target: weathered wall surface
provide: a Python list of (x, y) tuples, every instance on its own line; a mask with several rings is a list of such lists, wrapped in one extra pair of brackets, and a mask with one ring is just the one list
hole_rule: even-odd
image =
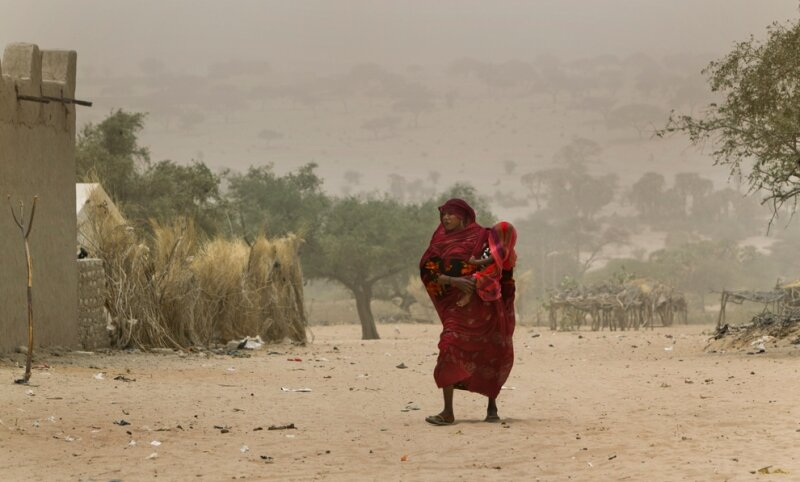
[(27, 343), (26, 267), (22, 237), (11, 217), (6, 198), (10, 194), (15, 204), (22, 199), (28, 211), (34, 194), (40, 196), (30, 240), (33, 263), (34, 334), (36, 346), (78, 347), (76, 233), (75, 190), (75, 106), (59, 102), (41, 103), (18, 100), (17, 95), (46, 96), (74, 98), (77, 54), (73, 51), (40, 50), (33, 44), (12, 44), (6, 47), (0, 66), (0, 255), (0, 353)]
[(105, 348), (110, 348), (110, 339), (107, 327), (108, 323), (107, 314), (105, 307), (106, 285), (105, 273), (102, 260), (88, 258), (78, 260), (78, 324), (80, 344), (84, 350), (95, 350)]

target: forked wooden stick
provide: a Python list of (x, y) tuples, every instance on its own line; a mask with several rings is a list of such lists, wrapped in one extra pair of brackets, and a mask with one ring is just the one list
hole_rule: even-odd
[(32, 260), (28, 241), (31, 231), (35, 215), (38, 196), (34, 196), (30, 216), (26, 227), (24, 205), (22, 201), (19, 202), (19, 218), (17, 215), (11, 202), (11, 197), (9, 194), (8, 201), (12, 216), (16, 225), (19, 227), (24, 243), (27, 267), (27, 298), (28, 320), (28, 345), (24, 378), (15, 380), (15, 383), (22, 384), (27, 384), (31, 376), (31, 371), (33, 348), (33, 315), (32, 292)]

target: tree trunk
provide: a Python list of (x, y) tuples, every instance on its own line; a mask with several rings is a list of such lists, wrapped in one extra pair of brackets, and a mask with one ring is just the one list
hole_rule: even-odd
[(372, 286), (360, 286), (353, 290), (356, 302), (357, 311), (362, 328), (362, 339), (367, 340), (373, 340), (380, 339), (375, 323), (373, 314), (371, 310)]

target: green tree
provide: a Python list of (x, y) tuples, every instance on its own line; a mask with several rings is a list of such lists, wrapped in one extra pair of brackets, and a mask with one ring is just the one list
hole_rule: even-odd
[(117, 200), (130, 198), (139, 187), (139, 170), (148, 166), (150, 161), (149, 149), (138, 144), (138, 135), (144, 126), (145, 113), (127, 113), (121, 109), (112, 112), (108, 117), (98, 124), (87, 123), (78, 135), (76, 146), (76, 171), (78, 181), (89, 181), (99, 179), (108, 193)]
[(124, 205), (125, 211), (128, 216), (141, 221), (153, 219), (163, 222), (167, 222), (178, 217), (192, 217), (202, 232), (210, 235), (222, 230), (222, 201), (220, 193), (220, 177), (212, 172), (206, 165), (200, 162), (195, 162), (187, 166), (177, 164), (169, 160), (164, 160), (150, 166), (141, 174), (139, 187)]
[(275, 173), (271, 164), (255, 167), (250, 167), (246, 173), (228, 173), (226, 177), (228, 182), (227, 200), (231, 215), (231, 223), (236, 234), (247, 239), (253, 239), (259, 234), (265, 234), (269, 236), (281, 236), (291, 232), (297, 233), (305, 238), (307, 242), (313, 242), (313, 235), (320, 223), (322, 214), (329, 202), (328, 197), (321, 191), (322, 179), (314, 172), (318, 165), (309, 163), (281, 177)]
[(666, 126), (657, 134), (662, 135), (674, 132), (686, 133), (694, 144), (702, 144), (709, 140), (714, 146), (713, 156), (716, 164), (728, 167), (733, 176), (746, 178), (751, 191), (763, 190), (767, 193), (764, 201), (772, 204), (774, 215), (785, 202), (795, 203), (800, 192), (800, 151), (797, 146), (800, 135), (800, 61), (800, 20), (785, 24), (775, 23), (767, 29), (767, 39), (762, 42), (753, 38), (739, 43), (722, 59), (711, 62), (703, 72), (708, 78), (711, 91), (721, 98), (721, 102), (709, 104), (703, 114), (697, 116), (672, 114)]
[(333, 201), (317, 234), (315, 247), (306, 251), (307, 260), (305, 271), (310, 277), (321, 277), (340, 283), (353, 294), (361, 326), (363, 339), (379, 339), (371, 306), (378, 282), (386, 282), (392, 278), (406, 279), (415, 270), (426, 241), (432, 231), (425, 219), (430, 216), (421, 205), (405, 205), (388, 197), (360, 199), (353, 196)]
[(180, 165), (168, 160), (151, 163), (149, 149), (140, 145), (138, 135), (144, 127), (145, 114), (116, 110), (98, 124), (87, 124), (82, 130), (77, 140), (76, 151), (77, 180), (86, 181), (99, 181), (119, 206), (130, 222), (149, 229), (149, 220), (167, 222), (179, 216), (192, 217), (204, 234), (213, 234), (219, 230), (223, 204), (220, 193), (220, 178), (201, 162), (195, 162), (189, 165)]

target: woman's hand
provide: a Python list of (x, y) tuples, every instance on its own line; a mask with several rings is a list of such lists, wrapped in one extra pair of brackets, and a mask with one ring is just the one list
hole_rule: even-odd
[(461, 277), (455, 277), (444, 275), (439, 275), (439, 282), (444, 285), (449, 285), (454, 287), (458, 289), (464, 293), (470, 293), (474, 292), (475, 286), (475, 280), (471, 276)]

